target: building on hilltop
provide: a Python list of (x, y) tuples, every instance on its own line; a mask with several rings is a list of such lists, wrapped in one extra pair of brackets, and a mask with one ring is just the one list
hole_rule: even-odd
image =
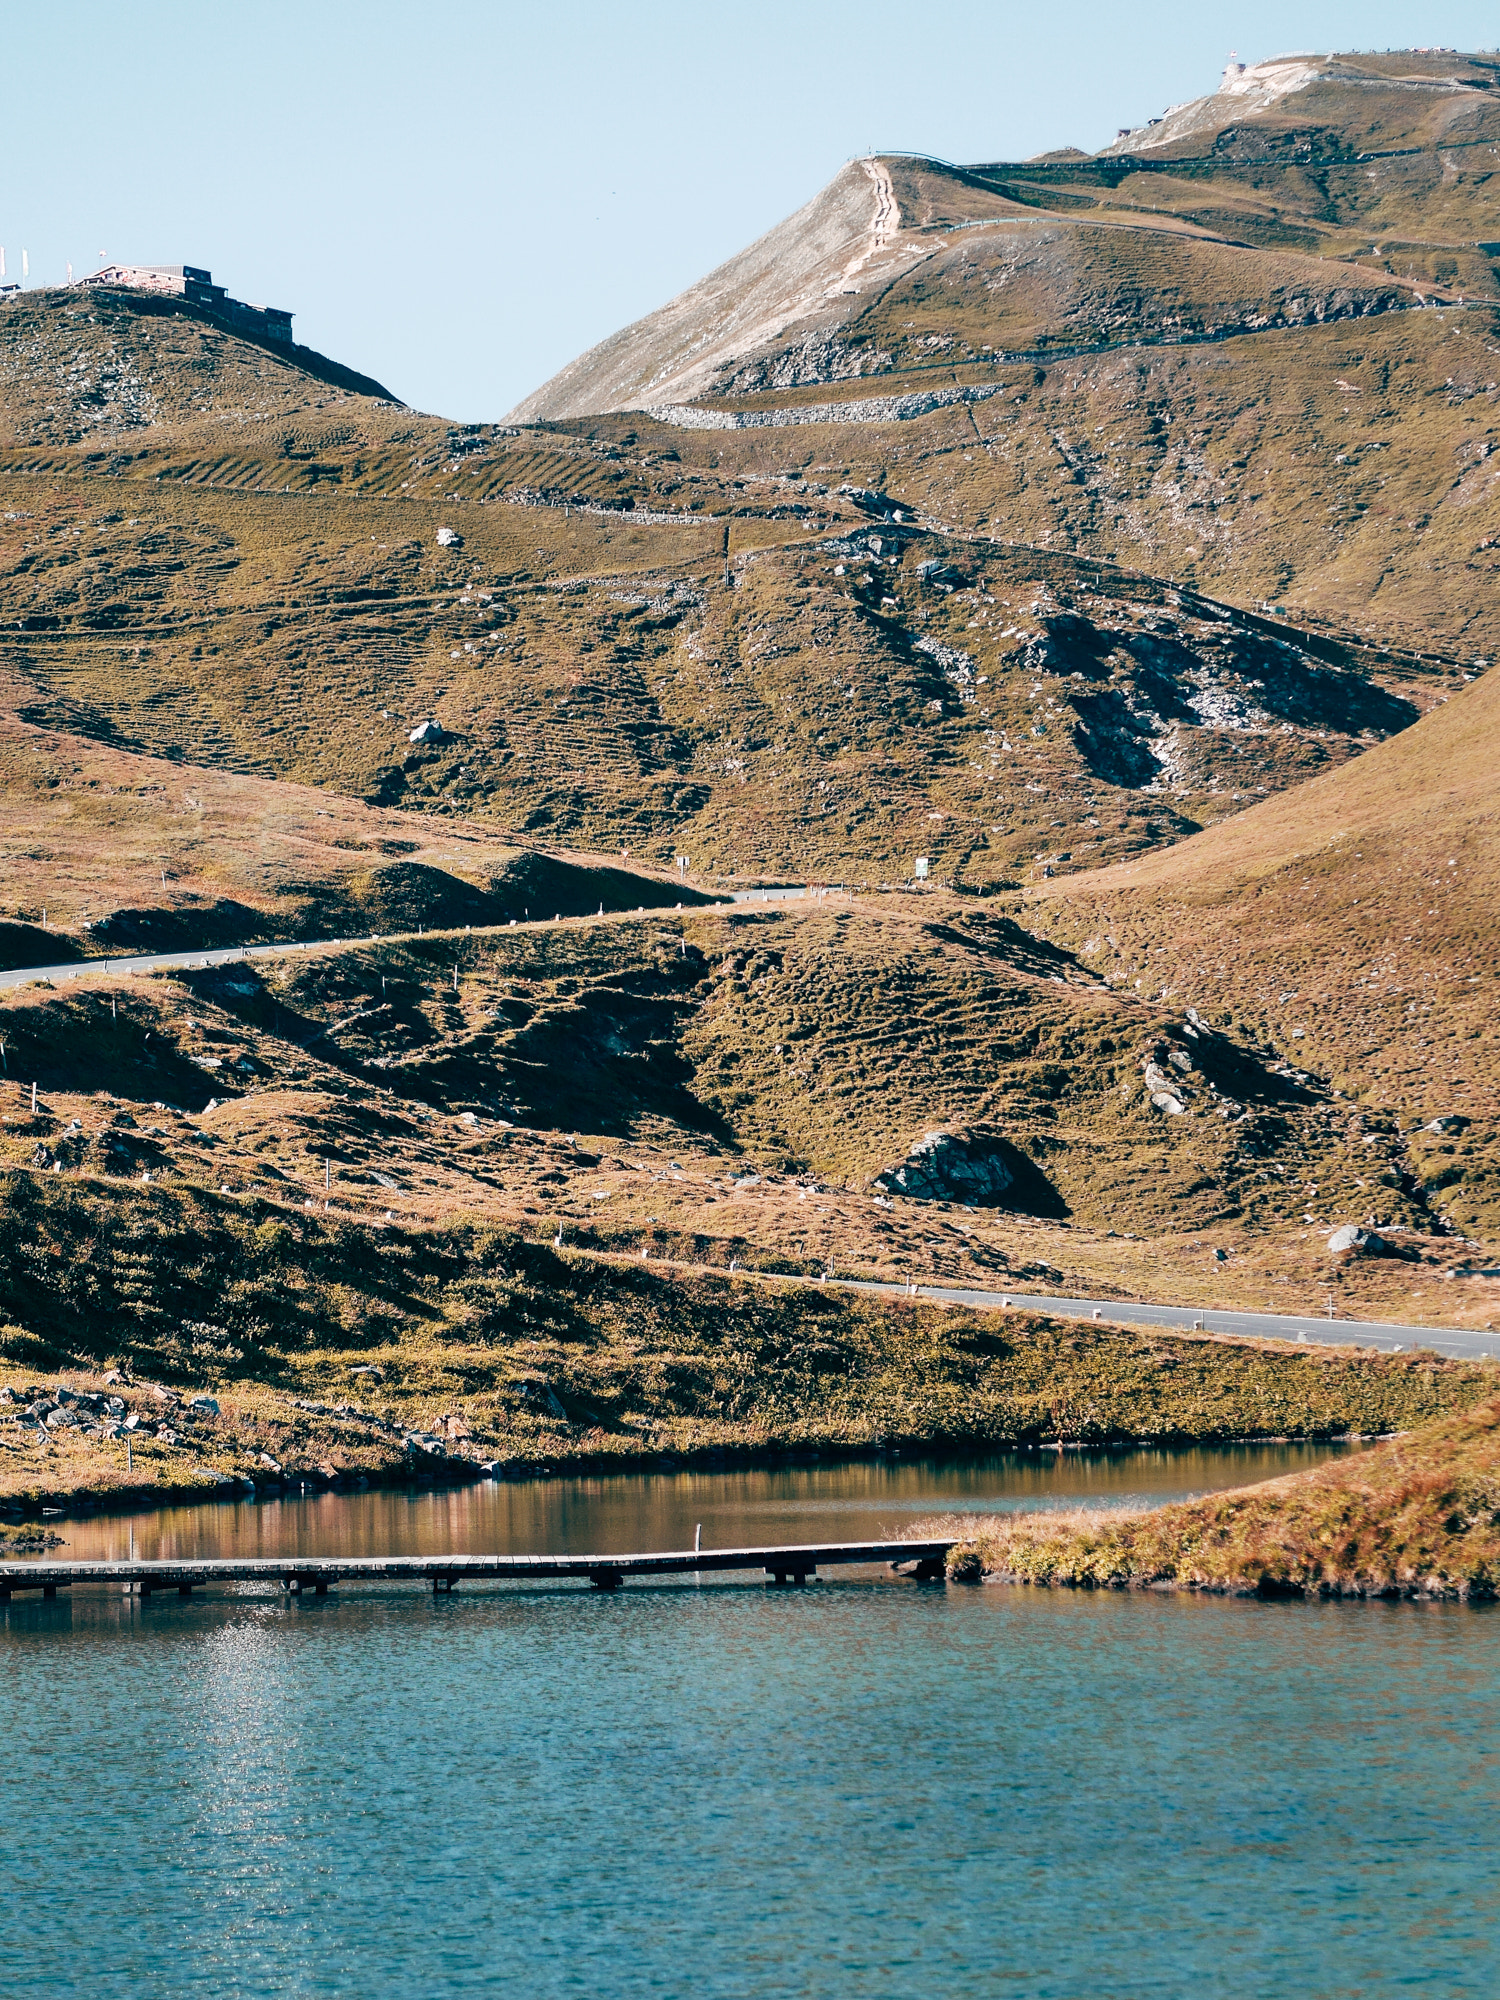
[(249, 304), (229, 298), (226, 287), (213, 284), (211, 271), (193, 266), (137, 266), (117, 263), (106, 265), (76, 281), (80, 287), (137, 290), (178, 297), (206, 309), (228, 322), (234, 330), (289, 346), (293, 344), (291, 311)]

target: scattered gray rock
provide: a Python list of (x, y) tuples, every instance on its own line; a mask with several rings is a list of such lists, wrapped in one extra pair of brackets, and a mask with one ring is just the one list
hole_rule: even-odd
[[(1148, 1060), (1142, 1065), (1148, 1097), (1153, 1107), (1169, 1115), (1183, 1115), (1186, 1109), (1185, 1096), (1180, 1078), (1164, 1070), (1154, 1061)], [(1191, 1062), (1184, 1051), (1173, 1050), (1168, 1060), (1181, 1070), (1192, 1070)]]
[(445, 732), (441, 724), (434, 718), (422, 722), (409, 732), (408, 741), (413, 744), (424, 744), (438, 742), (444, 739)]
[(207, 1395), (198, 1395), (189, 1400), (188, 1409), (197, 1414), (217, 1417), (221, 1411), (217, 1399)]
[(440, 526), (436, 532), (436, 540), (439, 546), (454, 548), (462, 548), (464, 538), (454, 530), (446, 526)]

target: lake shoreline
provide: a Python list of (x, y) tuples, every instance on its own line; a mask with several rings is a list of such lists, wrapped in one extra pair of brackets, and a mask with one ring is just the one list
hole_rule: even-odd
[(679, 1454), (644, 1452), (629, 1457), (615, 1453), (544, 1460), (475, 1461), (451, 1458), (424, 1463), (414, 1474), (407, 1459), (385, 1467), (327, 1474), (313, 1470), (258, 1481), (213, 1473), (202, 1479), (104, 1487), (83, 1486), (0, 1500), (0, 1556), (5, 1555), (8, 1532), (46, 1522), (149, 1515), (187, 1506), (254, 1503), (373, 1491), (420, 1493), (495, 1483), (516, 1484), (577, 1479), (622, 1480), (687, 1472), (712, 1473), (885, 1463), (895, 1460), (953, 1464), (993, 1454), (1097, 1454), (1155, 1450), (1171, 1453), (1200, 1449), (1257, 1448), (1281, 1445), (1362, 1445), (1376, 1441), (1370, 1434), (1339, 1430), (1319, 1433), (1121, 1436), (1107, 1439), (1045, 1440), (985, 1436), (939, 1442), (915, 1438), (898, 1443), (864, 1446), (713, 1447)]
[(1443, 1418), (1373, 1444), (1369, 1450), (1269, 1481), (1155, 1509), (1128, 1512), (1018, 1513), (1002, 1518), (949, 1518), (928, 1528), (956, 1536), (948, 1573), (967, 1581), (1023, 1582), (1051, 1588), (1179, 1590), (1264, 1597), (1426, 1599), (1489, 1603), (1500, 1595), (1500, 1398)]

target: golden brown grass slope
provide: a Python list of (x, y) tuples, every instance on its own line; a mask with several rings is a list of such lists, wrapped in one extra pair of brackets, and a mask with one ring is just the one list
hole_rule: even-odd
[[(627, 1261), (560, 1255), (511, 1232), (450, 1217), (441, 1228), (392, 1225), (347, 1214), (297, 1213), (200, 1190), (8, 1176), (0, 1193), (0, 1288), (11, 1324), (0, 1326), (0, 1495), (27, 1501), (247, 1477), (266, 1484), (296, 1473), (404, 1476), (416, 1460), (472, 1475), (476, 1461), (529, 1470), (562, 1463), (616, 1470), (674, 1456), (1131, 1439), (1202, 1442), (1381, 1430), (1464, 1409), (1494, 1390), (1494, 1366), (1076, 1326), (1033, 1314), (991, 1315), (702, 1273), (665, 1273)], [(137, 1418), (128, 1474), (124, 1438), (109, 1427), (128, 1412), (75, 1406), (76, 1423), (39, 1423), (59, 1379), (90, 1393), (114, 1389)], [(190, 1392), (212, 1392), (219, 1411), (193, 1411)]]
[(1034, 926), (1068, 943), (1112, 982), (1200, 1012), (1270, 1041), (1289, 1062), (1325, 1077), (1357, 1117), (1379, 1116), (1399, 1126), (1405, 1156), (1368, 1175), (1361, 1199), (1321, 1197), (1318, 1213), (1330, 1220), (1390, 1219), (1394, 1194), (1418, 1192), (1432, 1213), (1463, 1231), (1492, 1238), (1500, 1219), (1500, 1076), (1494, 1048), (1496, 896), (1500, 881), (1495, 815), (1500, 776), (1500, 681), (1485, 677), (1404, 735), (1353, 763), (1157, 856), (1037, 889), (1029, 914)]
[[(401, 408), (379, 384), (307, 348), (263, 345), (218, 325), (212, 314), (182, 301), (140, 293), (55, 288), (13, 296), (0, 309), (0, 446), (77, 445), (110, 459), (154, 428), (200, 426), (223, 439), (304, 418), (312, 411), (337, 408), (344, 419), (382, 420)], [(295, 430), (276, 439), (296, 449)]]
[[(18, 617), (0, 643), (0, 696), (23, 720), (161, 757), (329, 787), (377, 805), (490, 820), (498, 831), (667, 862), (683, 851), (702, 874), (908, 879), (915, 855), (935, 856), (945, 877), (998, 883), (1063, 850), (1117, 855), (1160, 842), (1351, 755), (1406, 724), (1460, 677), (1458, 670), (1197, 601), (1155, 581), (1062, 555), (948, 538), (858, 516), (834, 532), (723, 558), (725, 526), (674, 521), (629, 525), (559, 507), (472, 504), (465, 514), (425, 501), (154, 486), (132, 502), (108, 477), (52, 478), (0, 480), (18, 504), (0, 526), (0, 572)], [(440, 743), (411, 746), (410, 729), (434, 716), (448, 733)], [(462, 550), (435, 540), (449, 516), (464, 523)]]
[[(0, 997), (0, 1163), (58, 1186), (207, 1189), (295, 1213), (311, 1203), (360, 1220), (446, 1228), (454, 1216), (604, 1253), (796, 1274), (942, 1282), (1321, 1312), (1330, 1288), (1355, 1315), (1485, 1326), (1500, 1308), (1496, 1285), (1450, 1277), (1456, 1251), (1402, 1177), (1406, 1143), (1394, 1119), (1352, 1107), (1324, 1082), (1242, 1035), (1210, 1033), (1173, 1008), (1112, 988), (990, 907), (928, 895), (599, 917), (365, 940), (349, 947), (130, 980), (97, 967), (56, 987), (32, 981)], [(1330, 1270), (1316, 1215), (1359, 1202), (1375, 1174), (1407, 1255)], [(967, 1158), (986, 1163), (983, 1188), (947, 1182), (915, 1200), (891, 1176), (932, 1129), (958, 1133)], [(1167, 1116), (1154, 1101), (1165, 1078), (1184, 1114)], [(603, 872), (576, 870), (593, 894)]]
[(1354, 1455), (1271, 1482), (1134, 1516), (1036, 1514), (1000, 1517), (975, 1528), (950, 1559), (958, 1574), (974, 1577), (987, 1572), (1010, 1580), (1074, 1587), (1163, 1587), (1276, 1595), (1492, 1600), (1500, 1589), (1500, 1402), (1491, 1400)]
[(0, 969), (138, 952), (473, 925), (699, 900), (682, 882), (621, 867), (618, 856), (547, 852), (532, 840), (507, 841), (482, 822), (384, 810), (334, 792), (143, 756), (97, 741), (0, 716), (0, 861), (12, 899), (0, 904)]

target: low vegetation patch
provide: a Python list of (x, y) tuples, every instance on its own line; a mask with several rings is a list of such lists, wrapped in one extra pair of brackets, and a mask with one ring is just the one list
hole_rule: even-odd
[(964, 1537), (949, 1559), (954, 1574), (971, 1579), (987, 1574), (1013, 1581), (1076, 1587), (1170, 1587), (1274, 1596), (1494, 1598), (1500, 1585), (1500, 1400), (1490, 1400), (1349, 1457), (1260, 1485), (1137, 1514), (1037, 1513), (956, 1524)]

